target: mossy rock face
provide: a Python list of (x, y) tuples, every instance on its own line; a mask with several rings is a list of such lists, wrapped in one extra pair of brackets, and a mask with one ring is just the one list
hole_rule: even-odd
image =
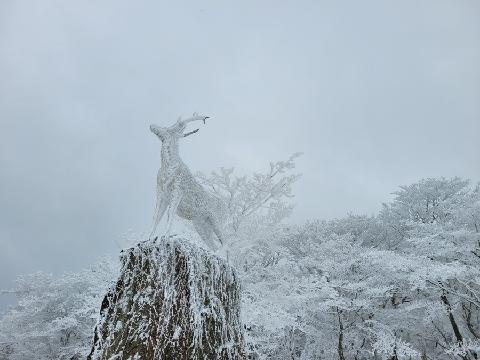
[(115, 287), (110, 290), (104, 299), (101, 308), (101, 318), (95, 330), (94, 344), (88, 360), (121, 360), (125, 359), (162, 360), (231, 360), (244, 359), (244, 345), (242, 329), (240, 322), (240, 286), (234, 270), (223, 260), (183, 239), (176, 238), (167, 240), (149, 241), (123, 252), (121, 257), (122, 269)]

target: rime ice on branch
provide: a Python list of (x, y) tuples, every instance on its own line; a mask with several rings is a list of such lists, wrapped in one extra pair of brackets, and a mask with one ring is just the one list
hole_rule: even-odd
[(198, 132), (198, 129), (186, 133), (184, 132), (188, 123), (196, 121), (205, 121), (208, 117), (194, 114), (191, 118), (183, 120), (179, 119), (175, 124), (167, 128), (151, 125), (150, 130), (162, 141), (161, 152), (161, 166), (157, 178), (157, 202), (155, 214), (155, 221), (151, 236), (155, 235), (156, 229), (163, 216), (167, 213), (167, 221), (166, 234), (169, 234), (172, 221), (175, 214), (183, 218), (191, 221), (204, 242), (212, 249), (216, 249), (213, 234), (223, 244), (223, 237), (221, 229), (224, 204), (215, 196), (205, 191), (179, 156), (178, 140)]
[(116, 286), (106, 295), (101, 308), (101, 319), (96, 328), (93, 349), (88, 359), (149, 359), (202, 360), (207, 359), (230, 360), (244, 359), (242, 327), (240, 323), (240, 288), (236, 272), (221, 259), (205, 250), (199, 248), (184, 239), (176, 238), (168, 240), (162, 240), (143, 242), (125, 252), (121, 256), (122, 268)]

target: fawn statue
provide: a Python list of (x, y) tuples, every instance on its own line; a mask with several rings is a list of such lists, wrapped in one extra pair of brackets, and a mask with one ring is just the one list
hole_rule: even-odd
[(223, 237), (221, 229), (224, 210), (224, 204), (221, 200), (205, 190), (192, 174), (179, 155), (179, 140), (183, 138), (196, 133), (199, 129), (184, 133), (188, 123), (202, 120), (204, 124), (208, 116), (201, 116), (195, 113), (192, 117), (184, 120), (179, 118), (174, 125), (166, 128), (151, 124), (150, 129), (161, 141), (161, 165), (157, 177), (157, 196), (154, 222), (151, 237), (155, 235), (157, 226), (166, 212), (167, 218), (166, 234), (170, 233), (172, 221), (175, 214), (192, 222), (195, 229), (206, 244), (213, 250), (217, 249), (214, 237), (223, 245)]

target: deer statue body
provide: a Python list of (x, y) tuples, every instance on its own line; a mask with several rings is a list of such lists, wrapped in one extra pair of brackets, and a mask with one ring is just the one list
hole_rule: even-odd
[(151, 236), (154, 236), (158, 225), (166, 212), (167, 218), (167, 234), (169, 234), (173, 218), (175, 214), (182, 218), (192, 221), (195, 229), (206, 244), (215, 251), (216, 247), (214, 238), (214, 234), (222, 245), (223, 237), (221, 230), (223, 209), (222, 201), (206, 191), (195, 178), (180, 157), (178, 145), (179, 140), (198, 131), (197, 129), (188, 133), (183, 133), (188, 123), (195, 121), (205, 121), (208, 117), (195, 114), (191, 118), (184, 120), (179, 119), (173, 126), (167, 128), (151, 125), (150, 129), (161, 141), (161, 165), (157, 177), (157, 200), (153, 228)]

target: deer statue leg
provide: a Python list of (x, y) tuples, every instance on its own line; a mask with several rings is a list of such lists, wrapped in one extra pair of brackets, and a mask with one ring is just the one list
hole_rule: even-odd
[(170, 234), (171, 228), (174, 217), (177, 212), (178, 207), (182, 199), (182, 195), (179, 190), (175, 189), (174, 188), (171, 194), (171, 198), (169, 204), (167, 208), (167, 223), (165, 235), (167, 238)]
[(157, 197), (155, 213), (154, 218), (154, 223), (153, 228), (150, 235), (150, 238), (154, 236), (156, 231), (156, 229), (160, 221), (164, 215), (169, 203), (168, 199), (165, 193), (158, 189), (157, 190)]
[(211, 224), (207, 224), (205, 220), (197, 218), (192, 220), (195, 229), (207, 246), (213, 250), (217, 250), (214, 242), (212, 238), (213, 232), (213, 228), (209, 225)]
[(206, 219), (206, 221), (213, 231), (217, 237), (219, 241), (222, 245), (224, 244), (223, 239), (223, 235), (220, 229), (220, 227), (218, 221), (212, 216), (208, 216)]

